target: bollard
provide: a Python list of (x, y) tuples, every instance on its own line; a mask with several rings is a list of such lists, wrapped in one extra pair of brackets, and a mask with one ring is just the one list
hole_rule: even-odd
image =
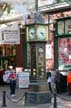
[(57, 103), (56, 92), (54, 94), (54, 108), (57, 108)]
[(2, 107), (6, 107), (7, 106), (6, 103), (6, 93), (7, 92), (3, 91), (3, 96)]

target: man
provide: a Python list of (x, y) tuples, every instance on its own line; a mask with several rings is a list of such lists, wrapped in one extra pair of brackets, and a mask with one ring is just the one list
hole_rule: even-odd
[(51, 74), (50, 70), (48, 70), (47, 75), (47, 80), (49, 87), (50, 92), (52, 93), (52, 89), (51, 84), (52, 83)]
[(55, 77), (55, 81), (56, 89), (57, 93), (60, 93), (61, 92), (60, 83), (60, 74), (58, 69), (54, 70), (56, 71)]
[(68, 73), (67, 78), (68, 90), (69, 95), (71, 95), (71, 68), (69, 71), (69, 75)]

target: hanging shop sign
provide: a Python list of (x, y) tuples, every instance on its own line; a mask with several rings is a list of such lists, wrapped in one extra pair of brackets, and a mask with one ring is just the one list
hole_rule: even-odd
[(18, 24), (15, 23), (15, 24), (8, 25), (7, 27), (1, 29), (1, 32), (0, 30), (1, 33), (0, 32), (1, 36), (2, 38), (0, 40), (2, 45), (3, 44), (20, 44), (20, 34)]

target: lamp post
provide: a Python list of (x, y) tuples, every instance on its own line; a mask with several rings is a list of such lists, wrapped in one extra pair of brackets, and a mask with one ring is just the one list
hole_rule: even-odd
[(31, 23), (26, 25), (27, 42), (30, 46), (30, 52), (31, 58), (30, 62), (31, 66), (30, 65), (31, 70), (30, 77), (30, 82), (27, 94), (27, 99), (30, 104), (38, 104), (51, 102), (50, 96), (50, 92), (48, 86), (46, 76), (45, 60), (45, 48), (46, 42), (48, 38), (48, 25), (43, 23), (43, 20), (40, 14), (39, 12), (38, 14), (38, 0), (36, 0), (35, 6), (36, 8), (36, 13), (35, 13), (33, 21), (29, 22)]

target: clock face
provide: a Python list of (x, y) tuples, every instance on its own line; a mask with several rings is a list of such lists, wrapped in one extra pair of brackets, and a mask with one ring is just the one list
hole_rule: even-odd
[(46, 36), (46, 27), (44, 26), (38, 26), (37, 29), (37, 38), (41, 40), (45, 40)]
[(29, 31), (29, 39), (31, 39), (31, 40), (35, 38), (35, 29), (34, 28), (30, 28)]

